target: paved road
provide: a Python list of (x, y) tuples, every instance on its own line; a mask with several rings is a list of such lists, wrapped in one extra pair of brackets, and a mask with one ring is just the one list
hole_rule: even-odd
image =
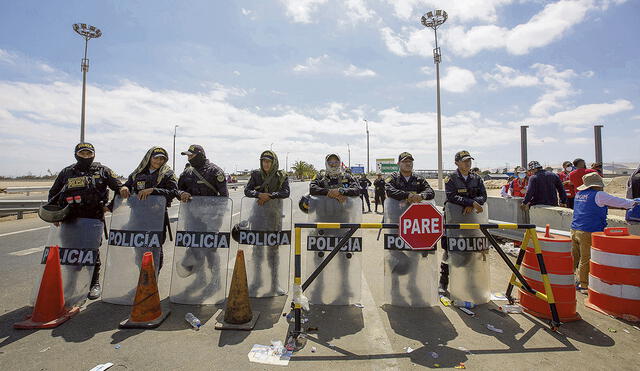
[[(418, 366), (433, 368), (453, 367), (463, 361), (469, 369), (493, 370), (500, 369), (638, 369), (640, 332), (630, 325), (584, 308), (579, 297), (578, 309), (584, 320), (563, 325), (559, 333), (549, 333), (544, 322), (527, 315), (502, 315), (494, 303), (475, 309), (476, 317), (471, 317), (454, 308), (441, 306), (424, 309), (397, 308), (384, 304), (383, 250), (374, 230), (362, 231), (364, 237), (362, 300), (363, 308), (352, 306), (313, 306), (306, 325), (320, 328), (318, 332), (310, 334), (307, 346), (293, 357), (289, 367), (329, 370), (344, 368), (356, 370), (409, 369)], [(129, 307), (108, 304), (98, 301), (89, 302), (78, 316), (54, 330), (16, 331), (11, 326), (29, 313), (29, 300), (48, 226), (36, 218), (0, 223), (0, 310), (0, 370), (87, 370), (100, 363), (112, 362), (116, 365), (111, 369), (258, 370), (279, 368), (250, 363), (246, 355), (254, 344), (269, 344), (272, 339), (284, 340), (289, 325), (281, 315), (289, 309), (290, 298), (252, 299), (253, 308), (262, 313), (255, 329), (250, 332), (214, 331), (212, 316), (219, 307), (172, 305), (172, 315), (156, 330), (118, 330), (117, 323), (128, 316)], [(492, 272), (491, 284), (494, 291), (503, 291), (509, 276), (505, 266), (493, 251), (489, 256)], [(182, 317), (190, 310), (205, 323), (199, 332), (189, 329)], [(161, 297), (167, 301), (170, 273), (166, 268), (159, 276)], [(294, 201), (306, 191), (307, 183), (293, 183), (292, 188)], [(167, 260), (164, 267), (170, 267), (173, 248), (168, 240), (164, 247)], [(242, 194), (235, 190), (231, 195), (237, 211)], [(295, 201), (294, 220), (305, 221)], [(378, 222), (380, 215), (366, 214), (363, 221)], [(487, 323), (501, 329), (504, 333), (496, 333), (486, 328)], [(179, 208), (171, 207), (170, 215), (175, 216)], [(406, 346), (416, 350), (407, 354)], [(230, 253), (235, 257), (236, 245)]]

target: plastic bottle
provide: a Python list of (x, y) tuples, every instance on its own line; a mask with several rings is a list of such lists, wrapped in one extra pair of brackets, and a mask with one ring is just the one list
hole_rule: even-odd
[(194, 328), (198, 331), (201, 326), (201, 324), (200, 320), (191, 313), (187, 313), (185, 316), (185, 320)]
[(440, 299), (441, 303), (445, 306), (450, 306), (451, 304), (451, 300), (445, 296), (441, 295), (440, 294)]
[(500, 308), (503, 313), (523, 313), (523, 310), (521, 306), (519, 305), (504, 305), (500, 307)]
[(454, 300), (454, 306), (459, 307), (461, 307), (469, 309), (473, 308), (476, 306), (475, 304), (471, 302), (458, 300)]

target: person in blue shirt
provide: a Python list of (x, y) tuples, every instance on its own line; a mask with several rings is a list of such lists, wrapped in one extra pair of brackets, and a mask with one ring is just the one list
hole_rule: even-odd
[(635, 200), (615, 197), (603, 191), (604, 185), (602, 178), (597, 172), (592, 172), (584, 175), (582, 179), (584, 184), (577, 188), (578, 192), (575, 197), (573, 219), (571, 226), (572, 252), (574, 263), (574, 267), (578, 269), (579, 283), (575, 286), (578, 290), (585, 294), (588, 287), (589, 271), (589, 265), (591, 254), (591, 233), (603, 231), (607, 225), (607, 221), (608, 207), (628, 209), (632, 208), (640, 202)]
[(541, 205), (558, 206), (558, 199), (560, 199), (560, 206), (566, 207), (567, 197), (563, 184), (557, 174), (543, 169), (539, 162), (535, 161), (528, 162), (528, 170), (531, 175), (525, 196), (523, 202), (523, 207), (527, 207), (537, 205)]

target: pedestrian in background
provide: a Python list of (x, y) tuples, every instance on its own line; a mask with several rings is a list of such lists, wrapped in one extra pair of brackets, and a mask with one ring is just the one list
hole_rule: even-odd
[(579, 187), (583, 184), (582, 178), (586, 173), (595, 172), (595, 170), (586, 168), (586, 164), (584, 159), (577, 158), (573, 161), (574, 169), (569, 175), (570, 180), (577, 192)]
[(515, 173), (514, 180), (511, 181), (509, 192), (512, 197), (525, 197), (527, 191), (528, 183), (527, 173), (526, 173), (524, 168), (519, 166), (515, 168)]
[(558, 176), (562, 182), (564, 188), (567, 195), (567, 207), (573, 209), (574, 205), (574, 199), (576, 191), (574, 186), (570, 180), (570, 173), (574, 170), (573, 165), (571, 161), (565, 161), (563, 164), (563, 170), (558, 173)]
[(525, 197), (523, 201), (523, 206), (525, 208), (536, 205), (541, 205), (558, 206), (558, 198), (560, 201), (560, 206), (566, 206), (567, 198), (564, 188), (557, 174), (543, 169), (539, 162), (532, 161), (528, 163), (528, 168), (531, 175)]
[(367, 178), (366, 174), (363, 173), (358, 181), (361, 191), (360, 197), (362, 202), (362, 212), (365, 213), (365, 203), (366, 205), (369, 213), (371, 212), (370, 205), (370, 203), (368, 191), (368, 187), (372, 185), (371, 181)]
[(598, 162), (595, 162), (591, 164), (590, 168), (596, 171), (601, 177), (605, 176), (603, 174), (603, 168), (602, 163)]
[(501, 187), (500, 192), (501, 197), (506, 198), (511, 198), (510, 191), (512, 181), (516, 179), (515, 178), (514, 176), (509, 176), (509, 177), (506, 184), (505, 184)]
[(382, 207), (382, 211), (384, 214), (385, 191), (385, 182), (383, 178), (381, 173), (377, 173), (377, 177), (373, 184), (375, 189), (375, 196), (374, 200), (375, 204), (375, 212), (378, 213), (378, 205), (380, 204)]

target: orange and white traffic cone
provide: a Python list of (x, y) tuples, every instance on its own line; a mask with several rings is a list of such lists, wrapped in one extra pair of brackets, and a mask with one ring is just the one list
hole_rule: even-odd
[(128, 319), (120, 323), (120, 328), (154, 328), (159, 326), (171, 311), (167, 308), (163, 309), (160, 302), (158, 289), (153, 260), (153, 256), (151, 252), (145, 252), (143, 256), (142, 261), (139, 279), (133, 306), (130, 315)]
[(38, 294), (32, 314), (25, 320), (14, 324), (14, 328), (19, 329), (53, 328), (58, 326), (66, 321), (79, 312), (79, 307), (66, 308), (62, 283), (62, 278), (59, 253), (59, 246), (51, 246), (49, 249), (45, 267), (39, 289)]

